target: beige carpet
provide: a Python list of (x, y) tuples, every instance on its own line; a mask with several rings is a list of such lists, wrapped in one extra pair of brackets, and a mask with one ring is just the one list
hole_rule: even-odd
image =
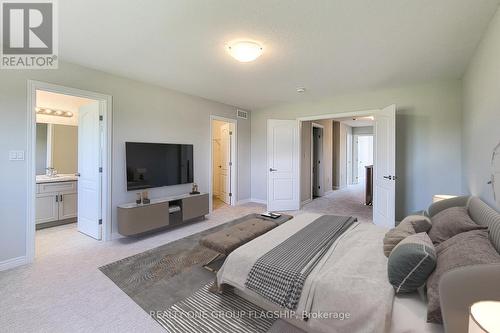
[[(254, 204), (246, 204), (234, 207), (223, 207), (217, 210), (205, 221), (189, 225), (136, 240), (118, 240), (107, 242), (99, 242), (77, 232), (75, 225), (68, 225), (41, 230), (36, 232), (36, 244), (37, 258), (34, 264), (0, 273), (0, 323), (1, 331), (10, 332), (155, 332), (162, 333), (166, 332), (148, 314), (108, 278), (99, 271), (99, 267), (109, 263), (153, 248), (215, 226), (250, 213), (265, 211), (264, 205)], [(323, 197), (305, 206), (303, 210), (342, 215), (353, 215), (362, 221), (371, 222), (371, 208), (362, 206), (362, 193), (348, 189)]]
[(317, 198), (302, 208), (302, 210), (327, 214), (334, 215), (352, 216), (357, 217), (359, 222), (366, 222), (373, 223), (373, 218), (372, 207), (364, 205), (364, 185), (362, 184), (348, 186), (343, 189), (334, 191), (323, 197)]

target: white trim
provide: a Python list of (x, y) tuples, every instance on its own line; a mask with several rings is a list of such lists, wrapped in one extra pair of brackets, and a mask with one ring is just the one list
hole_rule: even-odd
[(258, 199), (254, 198), (252, 198), (248, 200), (250, 200), (250, 202), (261, 204), (266, 205), (267, 205), (267, 200)]
[(233, 135), (234, 139), (231, 144), (232, 163), (231, 172), (231, 191), (232, 195), (231, 200), (231, 206), (235, 206), (238, 202), (238, 186), (239, 170), (237, 162), (238, 158), (238, 120), (215, 115), (210, 115), (210, 129), (209, 133), (210, 135), (209, 139), (210, 145), (210, 158), (208, 180), (209, 178), (209, 212), (211, 213), (213, 210), (213, 183), (213, 141), (212, 143), (213, 130), (212, 125), (214, 120), (217, 120), (233, 124), (234, 126), (234, 131)]
[(35, 112), (36, 102), (36, 91), (39, 90), (98, 100), (104, 117), (103, 124), (106, 134), (104, 137), (103, 153), (102, 196), (102, 204), (103, 208), (102, 215), (102, 226), (103, 230), (102, 235), (103, 241), (111, 240), (111, 225), (112, 203), (111, 199), (112, 191), (111, 185), (112, 175), (112, 96), (104, 94), (32, 80), (28, 80), (27, 85), (27, 152), (26, 156), (27, 164), (27, 211), (26, 246), (26, 263), (30, 263), (34, 261), (35, 253), (35, 179), (36, 172), (35, 165), (36, 125), (36, 116)]
[(310, 116), (300, 117), (296, 118), (297, 120), (302, 121), (312, 121), (316, 120), (333, 119), (356, 116), (368, 116), (373, 115), (381, 110), (380, 109), (376, 109), (372, 110), (366, 110), (338, 113), (329, 114)]
[(237, 202), (236, 205), (241, 205), (249, 203), (266, 204), (266, 202), (265, 200), (255, 199), (250, 198), (248, 199), (244, 199)]
[(24, 265), (27, 263), (27, 259), (26, 256), (22, 256), (22, 257), (13, 258), (0, 262), (0, 271), (4, 271), (10, 269), (20, 266)]

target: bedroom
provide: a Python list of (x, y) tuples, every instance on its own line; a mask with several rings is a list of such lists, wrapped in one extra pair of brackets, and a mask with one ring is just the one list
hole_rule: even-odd
[[(281, 169), (268, 164), (268, 124), (273, 121), (286, 121), (298, 129), (299, 120), (361, 111), (380, 110), (395, 104), (394, 217), (385, 218), (393, 226), (410, 215), (428, 210), (435, 195), (476, 196), (498, 212), (498, 144), (499, 105), (500, 14), (497, 0), (263, 2), (227, 1), (212, 2), (148, 0), (147, 2), (73, 0), (56, 2), (57, 43), (53, 43), (58, 68), (0, 68), (0, 324), (6, 331), (164, 331), (167, 324), (151, 311), (162, 312), (192, 300), (191, 295), (206, 295), (203, 288), (214, 281), (215, 271), (230, 279), (232, 260), (246, 264), (247, 269), (255, 258), (248, 252), (245, 260), (239, 259), (243, 248), (258, 247), (260, 252), (267, 248), (263, 242), (276, 242), (276, 237), (290, 237), (293, 228), (311, 223), (315, 214), (325, 214), (307, 202), (301, 208), (299, 166), (291, 172), (290, 181), (275, 179), (283, 185), (273, 198), (269, 194), (270, 169)], [(86, 237), (76, 232), (68, 239), (56, 233), (58, 227), (51, 228), (63, 252), (60, 255), (39, 255), (30, 244), (34, 232), (33, 107), (28, 87), (39, 85), (110, 96), (109, 202), (102, 205), (110, 213), (104, 220), (102, 241), (85, 242)], [(214, 116), (236, 122), (234, 189), (231, 189), (233, 205), (210, 211), (212, 154), (211, 120)], [(147, 184), (147, 174), (157, 168), (127, 165), (127, 143), (192, 146), (192, 159), (189, 154), (170, 167), (177, 176), (156, 178), (157, 184)], [(388, 270), (388, 258), (383, 254), (383, 233), (368, 232), (378, 247), (359, 247), (360, 267), (368, 266), (371, 257), (380, 275)], [(120, 234), (125, 208), (130, 216), (157, 208), (151, 218), (132, 226), (147, 227), (150, 233), (132, 237)], [(280, 331), (282, 324), (308, 329), (306, 321), (238, 321)], [(263, 222), (260, 216), (277, 197), (291, 206), (277, 209), (281, 217)], [(281, 161), (299, 164), (300, 146), (283, 141), (283, 146), (290, 148)], [(381, 294), (371, 296), (386, 304), (395, 292), (386, 275)], [(129, 190), (127, 174), (138, 175), (141, 190)], [(464, 291), (458, 295), (483, 296), (467, 283), (458, 288)], [(216, 232), (230, 227), (232, 238), (223, 244)], [(201, 323), (223, 333), (222, 320)], [(359, 322), (352, 316), (348, 321), (340, 312), (347, 310), (331, 309), (344, 319), (340, 325)], [(426, 309), (420, 306), (414, 309), (425, 327)], [(380, 325), (381, 311), (365, 308)], [(266, 305), (257, 301), (244, 304), (257, 311)], [(387, 316), (397, 318), (412, 318), (412, 313), (396, 313)], [(445, 329), (448, 309), (444, 300), (445, 326), (437, 325), (438, 332)], [(458, 317), (468, 321), (468, 309)], [(324, 290), (337, 293), (337, 284)], [(341, 251), (331, 253), (330, 258), (341, 257)], [(246, 120), (238, 116), (238, 110), (246, 112)], [(285, 130), (293, 141), (295, 130)], [(121, 230), (124, 233), (135, 234), (141, 230)], [(355, 299), (352, 292), (338, 293)], [(340, 237), (354, 244), (358, 239)], [(362, 229), (374, 224), (360, 222)], [(201, 238), (214, 233), (200, 245)], [(498, 276), (492, 271), (485, 278)], [(343, 215), (337, 210), (327, 214)], [(238, 320), (225, 322), (234, 326)], [(46, 36), (37, 30), (42, 41)], [(412, 321), (398, 320), (401, 325)]]

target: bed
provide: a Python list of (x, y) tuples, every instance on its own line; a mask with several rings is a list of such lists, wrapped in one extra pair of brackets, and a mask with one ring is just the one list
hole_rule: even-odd
[[(387, 229), (372, 224), (355, 222), (337, 239), (311, 272), (305, 281), (297, 308), (283, 319), (308, 332), (436, 332), (444, 332), (444, 326), (425, 322), (427, 309), (425, 298), (418, 294), (396, 295), (387, 278), (387, 260), (381, 249), (382, 240)], [(310, 224), (322, 215), (312, 213), (303, 213), (290, 221), (239, 248), (229, 255), (217, 276), (218, 285), (222, 287), (228, 285), (234, 288), (235, 292), (267, 310), (283, 313), (283, 309), (249, 288), (246, 282), (252, 268), (259, 258), (279, 244)], [(464, 198), (445, 205), (431, 206), (429, 210), (431, 215), (451, 205), (469, 205), (470, 199)], [(445, 322), (451, 321), (448, 309), (443, 309)], [(480, 206), (484, 212), (484, 202), (473, 204), (471, 215), (475, 212), (474, 206)], [(478, 224), (484, 223), (485, 217), (477, 215)], [(492, 213), (491, 208), (487, 213), (490, 222)]]

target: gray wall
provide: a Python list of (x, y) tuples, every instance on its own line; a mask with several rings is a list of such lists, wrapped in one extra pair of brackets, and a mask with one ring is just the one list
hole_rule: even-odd
[(431, 203), (432, 195), (438, 193), (460, 194), (462, 190), (461, 181), (461, 80), (439, 82), (333, 97), (322, 101), (279, 106), (252, 112), (252, 198), (266, 200), (266, 150), (261, 148), (266, 146), (266, 119), (293, 119), (304, 116), (339, 113), (380, 108), (393, 104), (397, 104), (397, 140), (396, 157), (398, 181), (397, 186), (397, 217), (401, 218), (407, 213), (425, 208)]
[(43, 175), (46, 173), (47, 163), (47, 133), (48, 125), (44, 123), (37, 123), (36, 128), (36, 175)]
[(462, 161), (464, 178), (464, 191), (479, 196), (493, 206), (500, 208), (500, 202), (494, 203), (492, 187), (486, 183), (490, 180), (492, 172), (491, 161), (493, 149), (500, 143), (500, 12), (497, 11), (467, 70), (463, 80), (463, 95), (464, 99), (463, 118), (463, 157)]
[[(31, 79), (113, 95), (113, 171), (112, 180), (113, 230), (116, 231), (116, 205), (134, 200), (135, 192), (126, 192), (125, 153), (125, 141), (167, 142), (190, 143), (194, 144), (195, 171), (195, 181), (199, 183), (201, 191), (207, 191), (209, 182), (210, 136), (210, 115), (218, 115), (235, 119), (235, 107), (184, 94), (178, 92), (67, 63), (59, 63), (59, 70), (2, 71), (0, 78), (0, 107), (2, 118), (0, 125), (0, 154), (2, 161), (0, 165), (0, 183), (2, 187), (0, 194), (0, 262), (13, 258), (19, 258), (25, 255), (27, 175), (26, 161), (8, 161), (8, 151), (13, 150), (26, 150), (27, 144), (26, 102), (27, 80)], [(238, 120), (238, 200), (250, 198), (250, 120)], [(184, 185), (151, 190), (151, 197), (156, 197), (190, 191), (190, 185)]]

